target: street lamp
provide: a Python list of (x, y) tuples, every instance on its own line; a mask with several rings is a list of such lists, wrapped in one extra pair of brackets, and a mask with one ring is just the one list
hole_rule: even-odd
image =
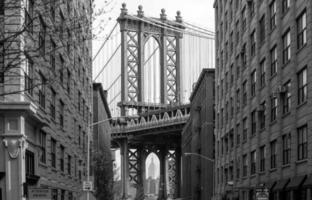
[[(88, 147), (87, 152), (87, 182), (90, 183), (90, 147), (91, 127), (92, 127), (99, 124), (112, 120), (117, 119), (119, 124), (126, 124), (126, 118), (125, 116), (121, 116), (119, 117), (114, 117), (106, 119), (96, 122), (89, 124), (87, 128), (87, 149)], [(89, 200), (90, 199), (89, 194), (90, 191), (88, 189), (87, 194), (87, 200)]]
[[(206, 156), (205, 156), (201, 154), (195, 153), (187, 152), (183, 154), (186, 156), (197, 156), (205, 160), (212, 162), (214, 165), (215, 161), (215, 160)], [(213, 177), (212, 187), (213, 185), (213, 196), (214, 196), (215, 196), (215, 192), (214, 189), (215, 191), (214, 185), (215, 185), (214, 181), (215, 181)], [(213, 198), (215, 198), (213, 197), (211, 197)]]

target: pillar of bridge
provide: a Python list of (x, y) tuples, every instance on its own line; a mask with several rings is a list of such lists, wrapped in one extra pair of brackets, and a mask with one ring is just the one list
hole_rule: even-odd
[(176, 189), (175, 191), (176, 195), (175, 193), (175, 198), (180, 198), (181, 196), (181, 187), (180, 189), (181, 185), (181, 147), (179, 147), (181, 146), (177, 147), (175, 151), (176, 155), (176, 175), (175, 179), (176, 178), (175, 183)]
[(121, 146), (120, 150), (121, 158), (121, 176), (122, 192), (122, 200), (127, 200), (128, 198), (129, 179), (129, 170), (128, 147), (128, 143), (127, 139), (125, 139), (121, 141)]
[(167, 160), (166, 158), (168, 151), (166, 147), (162, 147), (160, 153), (159, 152), (160, 168), (160, 172), (159, 189), (158, 200), (167, 200)]

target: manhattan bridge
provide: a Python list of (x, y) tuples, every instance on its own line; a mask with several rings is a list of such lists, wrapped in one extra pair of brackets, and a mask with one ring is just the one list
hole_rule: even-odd
[(183, 19), (180, 12), (176, 13), (175, 19), (171, 20), (167, 16), (164, 8), (160, 11), (160, 18), (148, 17), (140, 5), (136, 14), (129, 14), (125, 3), (123, 4), (117, 22), (93, 58), (93, 73), (94, 81), (102, 83), (108, 94), (108, 102), (111, 112), (114, 117), (126, 119), (125, 123), (113, 123), (111, 134), (113, 148), (120, 148), (121, 160), (121, 171), (122, 195), (123, 199), (128, 199), (130, 187), (135, 188), (137, 192), (144, 190), (144, 181), (146, 173), (146, 159), (152, 152), (158, 157), (160, 164), (160, 172), (158, 192), (158, 199), (179, 198), (181, 194), (180, 188), (181, 184), (181, 132), (189, 117), (190, 112), (189, 97), (200, 73), (203, 68), (214, 68), (214, 41), (215, 36), (213, 32), (190, 23)]

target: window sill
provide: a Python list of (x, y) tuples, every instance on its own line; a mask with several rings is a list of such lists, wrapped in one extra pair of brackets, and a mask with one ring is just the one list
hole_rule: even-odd
[(303, 102), (302, 103), (297, 105), (297, 109), (299, 109), (305, 105), (307, 104), (307, 100)]
[(252, 174), (251, 173), (250, 178), (255, 178), (256, 177), (256, 173)]
[(276, 118), (274, 121), (270, 122), (270, 126), (272, 126), (276, 124), (277, 122)]
[(282, 68), (286, 68), (288, 64), (289, 65), (291, 62), (291, 58), (285, 63), (283, 63)]
[(306, 159), (298, 160), (295, 162), (297, 165), (302, 164), (308, 162), (308, 161), (307, 157)]
[(277, 168), (273, 168), (268, 170), (270, 171), (268, 172), (272, 172), (270, 173), (277, 171)]
[(264, 175), (265, 174), (265, 170), (257, 173), (259, 174), (257, 175)]
[(44, 168), (48, 168), (47, 164), (39, 161), (38, 164), (39, 162), (39, 166)]
[(289, 116), (291, 112), (289, 110), (286, 114), (285, 112), (282, 117), (283, 119)]
[(282, 165), (283, 170), (285, 168), (291, 167), (290, 166), (290, 164), (286, 164)]
[(275, 73), (271, 75), (270, 80), (270, 81), (276, 77), (277, 75), (277, 73)]
[(56, 173), (57, 171), (58, 170), (54, 167), (52, 167), (52, 171)]
[(299, 54), (307, 45), (307, 41), (303, 46), (297, 49), (296, 54)]

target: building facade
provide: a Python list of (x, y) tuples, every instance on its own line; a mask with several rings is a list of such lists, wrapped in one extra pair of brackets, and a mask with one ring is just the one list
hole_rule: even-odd
[(94, 126), (92, 127), (93, 131), (93, 135), (91, 143), (92, 150), (91, 157), (92, 163), (91, 174), (94, 181), (94, 187), (97, 192), (96, 196), (100, 199), (105, 197), (108, 199), (112, 199), (113, 191), (113, 180), (114, 176), (113, 171), (113, 160), (111, 146), (111, 131), (110, 122), (112, 117), (108, 106), (107, 99), (107, 91), (103, 90), (101, 83), (93, 83), (93, 120)]
[(87, 161), (87, 128), (92, 116), (91, 51), (91, 1), (87, 0), (56, 1), (26, 0), (0, 0), (0, 7), (0, 141), (0, 200), (15, 200), (27, 199), (34, 195), (32, 188), (46, 189), (43, 194), (50, 199), (64, 199), (68, 200), (79, 199), (82, 195), (82, 184), (88, 174)]
[[(203, 69), (190, 97), (191, 107), (190, 118), (183, 130), (182, 135), (182, 186), (182, 199), (204, 200), (211, 199), (213, 195), (213, 171), (214, 162), (213, 161), (214, 154), (213, 149), (214, 133), (214, 91), (215, 69)], [(188, 155), (188, 153), (193, 153), (193, 155)]]
[(214, 5), (215, 9), (216, 24), (216, 104), (215, 155), (216, 159), (215, 168), (215, 199), (229, 199), (252, 200), (256, 199), (262, 190), (271, 200), (304, 200), (311, 199), (312, 149), (311, 124), (312, 87), (310, 83), (312, 79), (312, 72), (311, 68), (312, 60), (309, 56), (312, 52), (312, 2), (304, 0), (291, 1), (287, 0), (231, 0), (227, 1), (217, 0)]

